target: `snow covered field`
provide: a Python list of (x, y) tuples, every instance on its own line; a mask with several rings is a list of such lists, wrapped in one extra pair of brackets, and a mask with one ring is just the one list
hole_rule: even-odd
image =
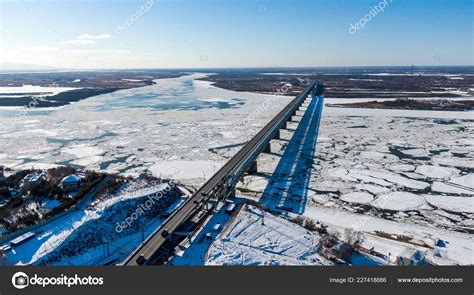
[(228, 227), (212, 244), (208, 251), (206, 258), (206, 265), (331, 265), (328, 261), (317, 253), (320, 246), (320, 241), (319, 236), (291, 222), (264, 212), (252, 206), (245, 206), (235, 218), (226, 226)]
[(58, 94), (62, 92), (70, 91), (71, 90), (79, 89), (81, 88), (63, 87), (46, 87), (30, 85), (24, 85), (20, 87), (0, 87), (0, 95), (3, 97), (20, 97), (27, 96), (33, 94), (38, 97), (52, 96)]

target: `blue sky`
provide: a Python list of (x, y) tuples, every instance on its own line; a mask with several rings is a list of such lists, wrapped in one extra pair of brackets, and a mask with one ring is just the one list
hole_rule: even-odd
[[(413, 65), (473, 65), (473, 4), (472, 0), (317, 0), (132, 0), (107, 1), (103, 0), (53, 1), (26, 1), (0, 0), (0, 57), (3, 63), (22, 63), (75, 69), (88, 68), (176, 68), (244, 67), (355, 66)], [(351, 26), (356, 27), (357, 23), (368, 14), (363, 28), (350, 30)], [(378, 11), (370, 13), (374, 5), (378, 5)]]

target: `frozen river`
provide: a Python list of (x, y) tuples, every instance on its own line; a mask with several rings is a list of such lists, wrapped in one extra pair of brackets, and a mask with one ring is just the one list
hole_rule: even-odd
[[(42, 168), (60, 164), (66, 164), (81, 168), (92, 169), (120, 173), (126, 175), (137, 175), (150, 172), (158, 176), (174, 176), (192, 183), (199, 184), (221, 166), (226, 157), (231, 154), (289, 101), (290, 97), (277, 97), (271, 105), (265, 104), (268, 109), (257, 116), (252, 115), (256, 108), (261, 107), (271, 95), (265, 95), (230, 91), (213, 87), (209, 82), (196, 80), (206, 75), (196, 73), (178, 78), (155, 80), (156, 84), (144, 87), (118, 91), (113, 93), (96, 96), (64, 107), (52, 109), (31, 109), (24, 116), (20, 115), (24, 109), (14, 108), (0, 110), (1, 125), (6, 127), (0, 129), (2, 147), (0, 151), (0, 164), (15, 169), (36, 167)], [(245, 129), (235, 127), (241, 124), (246, 119)]]
[[(178, 78), (155, 80), (156, 84), (97, 96), (63, 107), (51, 109), (30, 109), (23, 117), (24, 108), (0, 109), (0, 136), (2, 140), (0, 152), (0, 165), (16, 169), (29, 168), (43, 168), (64, 164), (80, 168), (99, 170), (126, 175), (136, 175), (151, 173), (157, 176), (173, 177), (191, 184), (200, 184), (213, 173), (285, 105), (290, 101), (291, 97), (287, 97), (231, 91), (214, 87), (209, 82), (197, 80), (206, 74), (194, 73)], [(366, 116), (383, 118), (394, 117), (415, 117), (472, 119), (472, 112), (447, 112), (329, 108), (324, 113), (337, 114), (333, 119), (346, 121), (347, 116)], [(327, 97), (326, 102), (335, 102)], [(339, 103), (345, 99), (336, 99)], [(276, 85), (275, 94), (279, 89)]]

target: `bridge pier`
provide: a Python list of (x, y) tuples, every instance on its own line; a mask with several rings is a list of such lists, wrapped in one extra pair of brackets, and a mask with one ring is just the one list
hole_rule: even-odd
[(281, 132), (279, 129), (274, 138), (274, 139), (278, 139), (277, 140), (281, 139)]
[(247, 172), (250, 174), (254, 174), (258, 172), (257, 167), (257, 161), (254, 161), (250, 167)]
[(301, 121), (297, 119), (300, 117), (296, 116), (292, 116), (291, 118), (291, 122), (299, 122)]
[(265, 153), (271, 153), (271, 143), (269, 142), (265, 147), (263, 151)]

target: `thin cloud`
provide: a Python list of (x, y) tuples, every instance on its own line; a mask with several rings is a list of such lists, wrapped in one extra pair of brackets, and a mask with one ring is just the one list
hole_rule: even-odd
[(130, 52), (127, 50), (82, 50), (78, 49), (80, 50), (65, 50), (64, 52), (72, 53), (85, 54), (127, 54)]
[(95, 42), (94, 40), (84, 39), (74, 39), (76, 40), (71, 40), (63, 41), (60, 43), (67, 44), (76, 44), (83, 45), (90, 44), (94, 44)]
[(60, 48), (49, 46), (33, 46), (32, 48), (33, 50), (42, 51), (58, 51), (59, 49)]
[(104, 39), (111, 39), (112, 37), (112, 35), (108, 34), (90, 35), (92, 34), (81, 34), (77, 39), (95, 40)]

